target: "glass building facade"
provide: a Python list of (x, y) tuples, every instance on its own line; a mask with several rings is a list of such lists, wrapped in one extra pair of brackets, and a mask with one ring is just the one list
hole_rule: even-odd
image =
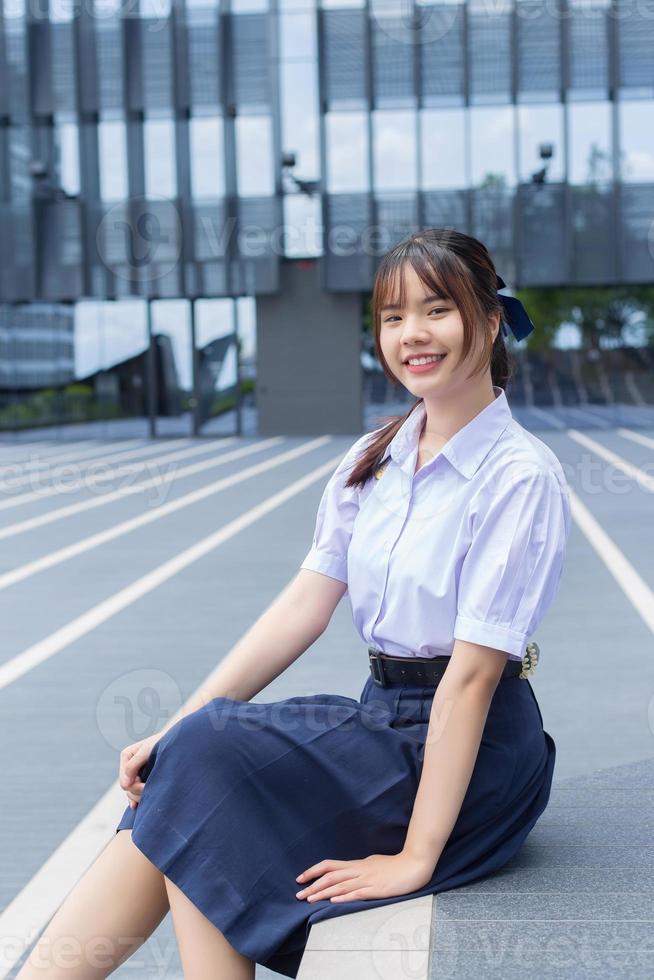
[[(366, 293), (371, 287), (378, 257), (400, 237), (422, 226), (447, 226), (473, 233), (487, 244), (509, 286), (654, 282), (654, 4), (629, 0), (507, 0), (434, 3), (400, 0), (0, 0), (0, 312), (5, 348), (13, 350), (30, 304), (75, 304), (74, 346), (88, 355), (71, 373), (71, 383), (99, 375), (147, 350), (150, 360), (141, 370), (142, 391), (172, 355), (179, 398), (195, 411), (195, 429), (207, 422), (198, 407), (202, 359), (214, 364), (203, 373), (217, 379), (230, 356), (238, 372), (238, 321), (254, 324), (257, 297), (278, 291), (280, 261), (299, 256), (318, 257), (323, 290)], [(91, 361), (89, 351), (103, 346), (102, 336), (117, 346)], [(25, 372), (17, 363), (13, 399), (19, 399)], [(151, 394), (150, 412), (165, 412), (165, 400)], [(224, 407), (234, 376), (213, 400)]]

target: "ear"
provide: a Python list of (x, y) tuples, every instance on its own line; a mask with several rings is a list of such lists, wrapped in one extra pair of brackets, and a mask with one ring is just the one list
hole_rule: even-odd
[(500, 312), (497, 312), (490, 317), (489, 320), (490, 327), (492, 332), (493, 342), (494, 343), (497, 337), (500, 328), (502, 316)]

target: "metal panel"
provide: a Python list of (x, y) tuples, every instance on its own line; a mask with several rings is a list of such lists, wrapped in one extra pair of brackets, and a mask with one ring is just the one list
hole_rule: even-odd
[(615, 254), (612, 244), (616, 233), (612, 222), (613, 192), (611, 187), (587, 185), (571, 187), (573, 212), (572, 233), (572, 247), (570, 277), (572, 281), (587, 284), (611, 282), (616, 281)]
[(140, 34), (143, 82), (143, 99), (142, 108), (149, 110), (165, 108), (169, 110), (173, 106), (172, 83), (173, 74), (172, 65), (171, 18), (144, 18), (140, 20)]
[(496, 104), (511, 101), (511, 13), (496, 12), (468, 9), (470, 91), (472, 102)]
[[(9, 77), (5, 44), (5, 28), (3, 8), (3, 4), (0, 2), (0, 118), (9, 114)], [(0, 186), (0, 200), (2, 191)]]
[(558, 17), (553, 16), (551, 6), (548, 0), (521, 0), (519, 7), (520, 16), (517, 17), (517, 57), (518, 91), (522, 93), (550, 93), (557, 96), (561, 86), (561, 69), (560, 24)]
[(130, 111), (141, 111), (144, 105), (143, 84), (143, 65), (141, 27), (139, 18), (135, 16), (124, 16), (121, 22), (122, 31), (123, 63), (126, 108)]
[(466, 192), (462, 190), (432, 190), (421, 192), (422, 202), (422, 219), (425, 226), (430, 227), (438, 227), (454, 229), (467, 233), (467, 219)]
[(418, 231), (418, 214), (417, 207), (418, 199), (416, 193), (407, 193), (405, 194), (395, 194), (375, 195), (375, 202), (377, 222), (384, 232), (382, 252), (386, 251), (404, 238)]
[(52, 81), (54, 111), (68, 111), (72, 112), (76, 110), (76, 100), (77, 78), (74, 37), (74, 26), (71, 21), (53, 23), (50, 37), (51, 43)]
[(623, 184), (621, 189), (624, 250), (623, 259), (623, 275), (626, 282), (654, 283), (654, 246), (651, 239), (652, 227), (652, 214), (654, 214), (654, 183), (646, 184)]
[(38, 276), (37, 289), (39, 297), (49, 301), (73, 300), (79, 297), (82, 292), (81, 245), (81, 226), (79, 201), (43, 201), (36, 206), (36, 218), (39, 231), (37, 239), (38, 251)]
[[(9, 127), (0, 122), (0, 203), (9, 202)], [(3, 237), (0, 233), (0, 244)]]
[(33, 113), (44, 115), (52, 114), (54, 110), (51, 51), (51, 24), (46, 20), (28, 22), (27, 32), (28, 48), (28, 68), (29, 86), (31, 94), (31, 108)]
[(6, 245), (5, 257), (0, 270), (0, 293), (4, 300), (13, 301), (32, 299), (36, 294), (35, 269), (32, 250), (32, 211), (30, 206), (12, 204), (0, 205), (0, 225)]
[(505, 280), (510, 281), (514, 279), (513, 205), (513, 190), (502, 187), (478, 187), (470, 190), (471, 204), (472, 235), (481, 239), (492, 253), (498, 265), (498, 269)]
[(618, 26), (619, 72), (619, 83), (622, 88), (639, 90), (650, 97), (654, 96), (654, 16), (644, 6), (641, 10), (638, 3), (629, 7), (629, 16), (621, 17)]
[(264, 13), (251, 13), (231, 16), (231, 60), (233, 72), (234, 94), (235, 103), (240, 111), (254, 107), (264, 109), (270, 104), (271, 95), (270, 88), (269, 22), (268, 15)]
[(200, 8), (188, 9), (186, 13), (187, 21), (188, 57), (190, 78), (191, 102), (194, 108), (209, 107), (215, 111), (217, 103), (222, 101), (219, 66), (220, 38), (219, 18), (216, 8)]
[(198, 277), (198, 283), (196, 294), (211, 297), (218, 297), (230, 295), (228, 281), (228, 263), (226, 262), (209, 262), (196, 266)]
[[(235, 295), (246, 293), (269, 292), (273, 284), (277, 281), (279, 257), (277, 253), (279, 248), (279, 232), (283, 227), (283, 216), (280, 197), (251, 197), (237, 199), (238, 234), (234, 237), (236, 262), (232, 268), (232, 287)], [(254, 234), (245, 232), (252, 230)]]
[[(183, 296), (181, 276), (183, 271), (181, 258), (182, 254), (182, 224), (179, 210), (175, 203), (169, 200), (151, 200), (142, 198), (129, 200), (130, 228), (139, 229), (139, 253), (134, 257), (134, 248), (130, 250), (133, 283), (137, 286), (134, 292), (141, 296), (160, 297)], [(147, 236), (141, 232), (142, 227), (148, 227)]]
[(29, 116), (28, 94), (29, 89), (28, 74), (27, 31), (25, 19), (13, 18), (5, 21), (5, 50), (7, 61), (7, 71), (8, 89), (7, 100), (10, 113), (14, 122), (24, 122)]
[(327, 109), (343, 108), (353, 104), (360, 104), (367, 101), (365, 45), (367, 23), (364, 9), (328, 9), (321, 11), (323, 27), (324, 61), (324, 96)]
[(438, 4), (429, 7), (429, 27), (419, 41), (418, 50), (422, 88), (421, 94), (424, 105), (431, 106), (454, 104), (461, 104), (465, 97), (465, 31), (466, 9), (462, 4)]
[(398, 16), (385, 16), (379, 14), (370, 20), (373, 72), (373, 96), (375, 107), (399, 107), (415, 104), (415, 97), (412, 31), (405, 18)]
[(519, 186), (518, 231), (519, 243), (520, 281), (535, 285), (565, 283), (568, 273), (566, 255), (566, 240), (564, 224), (564, 185), (551, 183), (544, 185), (524, 184)]
[(123, 32), (121, 20), (98, 19), (96, 23), (95, 41), (96, 45), (98, 97), (100, 111), (123, 108), (125, 98), (124, 87), (124, 65)]
[(98, 77), (98, 65), (95, 27), (91, 12), (83, 6), (73, 24), (75, 43), (75, 55), (77, 67), (77, 96), (80, 113), (95, 113), (99, 112)]
[(190, 96), (190, 80), (187, 26), (183, 10), (178, 7), (173, 7), (170, 16), (171, 70), (172, 99), (175, 112), (187, 117), (191, 105)]
[(324, 195), (325, 250), (321, 262), (321, 280), (324, 289), (337, 291), (342, 290), (369, 289), (372, 281), (373, 262), (367, 236), (372, 224), (372, 202), (369, 194), (344, 194), (340, 195)]
[(608, 32), (606, 14), (604, 10), (594, 10), (585, 5), (579, 8), (572, 4), (569, 10), (569, 43), (570, 47), (569, 84), (570, 88), (590, 93), (596, 91), (598, 97), (606, 98), (608, 83)]

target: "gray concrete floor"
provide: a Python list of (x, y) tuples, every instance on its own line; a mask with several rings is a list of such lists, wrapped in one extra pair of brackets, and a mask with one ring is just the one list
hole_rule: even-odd
[[(653, 773), (646, 763), (654, 754), (654, 661), (651, 631), (575, 522), (560, 592), (535, 638), (542, 651), (533, 684), (547, 728), (558, 745), (553, 801), (511, 868), (490, 883), (436, 897), (433, 977), (497, 974), (506, 954), (502, 976), (524, 976), (526, 961), (513, 962), (510, 953), (518, 939), (535, 959), (528, 972), (537, 977), (645, 977), (643, 964), (651, 965), (652, 904), (651, 879)], [(320, 480), (0, 690), (0, 747), (5, 803), (0, 813), (1, 860), (0, 909), (14, 898), (117, 778), (118, 750), (134, 738), (103, 722), (115, 690), (129, 690), (133, 671), (145, 671), (154, 684), (170, 684), (184, 701), (295, 574), (310, 545), (317, 505), (326, 479)], [(3, 624), (2, 665), (53, 634), (70, 621), (348, 447), (358, 434), (336, 437), (318, 449), (0, 591), (0, 620)], [(573, 489), (650, 589), (654, 586), (654, 547), (651, 496), (631, 478), (619, 492), (608, 478), (615, 468), (572, 438), (567, 429), (576, 429), (651, 476), (653, 449), (620, 436), (618, 424), (654, 440), (654, 409), (624, 410), (619, 418), (592, 408), (596, 421), (547, 410), (558, 422), (515, 408), (514, 416), (556, 451)], [(259, 696), (264, 701), (325, 690), (357, 697), (366, 679), (366, 649), (355, 632), (347, 599), (339, 605), (326, 635)], [(156, 506), (155, 491), (134, 495), (5, 538), (0, 549), (0, 575)], [(148, 943), (113, 975), (181, 978), (169, 915)], [(167, 487), (166, 502), (310, 440), (291, 436), (252, 457), (182, 479)], [(10, 525), (98, 495), (87, 485), (0, 511), (0, 534)], [(13, 436), (0, 444), (0, 468), (53, 449)], [(621, 954), (592, 973), (592, 952), (609, 929)], [(218, 439), (186, 442), (204, 448), (190, 463), (224, 452)], [(56, 452), (38, 481), (23, 490), (46, 486), (56, 467)], [(632, 765), (626, 776), (591, 776), (596, 769)], [(553, 954), (569, 948), (575, 970), (557, 967)], [(85, 436), (61, 433), (55, 450)], [(366, 429), (374, 427), (379, 405), (368, 409)], [(254, 445), (257, 436), (249, 434), (238, 445)], [(606, 885), (608, 866), (616, 894)], [(273, 975), (258, 967), (257, 978)]]

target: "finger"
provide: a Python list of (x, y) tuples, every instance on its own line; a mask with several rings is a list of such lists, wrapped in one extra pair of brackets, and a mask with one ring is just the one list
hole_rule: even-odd
[(356, 877), (360, 872), (354, 867), (349, 867), (328, 872), (324, 874), (317, 880), (305, 886), (301, 889), (301, 893), (304, 895), (314, 892), (339, 881), (349, 878)]
[(298, 897), (309, 900), (326, 897), (334, 893), (336, 888), (352, 888), (354, 880), (360, 877), (360, 873), (343, 869), (342, 871), (331, 873), (328, 878), (324, 877), (298, 894)]
[(317, 864), (310, 867), (300, 874), (296, 880), (303, 881), (316, 877), (334, 869), (340, 868), (352, 862), (327, 859), (322, 861)]
[(133, 773), (129, 767), (129, 763), (121, 770), (120, 777), (120, 784), (123, 788), (127, 788), (133, 781), (135, 777), (136, 773)]
[(141, 780), (138, 774), (140, 767), (138, 767), (135, 773), (130, 772), (127, 768), (122, 771), (120, 778), (120, 784), (122, 788), (127, 789), (128, 787), (132, 787)]
[(331, 897), (330, 901), (335, 902), (333, 903), (360, 900), (364, 900), (370, 897), (371, 887), (367, 889), (362, 889), (360, 888), (354, 891), (348, 893), (336, 895)]
[(138, 752), (125, 764), (124, 770), (126, 777), (131, 780), (135, 778), (143, 764), (142, 757)]

